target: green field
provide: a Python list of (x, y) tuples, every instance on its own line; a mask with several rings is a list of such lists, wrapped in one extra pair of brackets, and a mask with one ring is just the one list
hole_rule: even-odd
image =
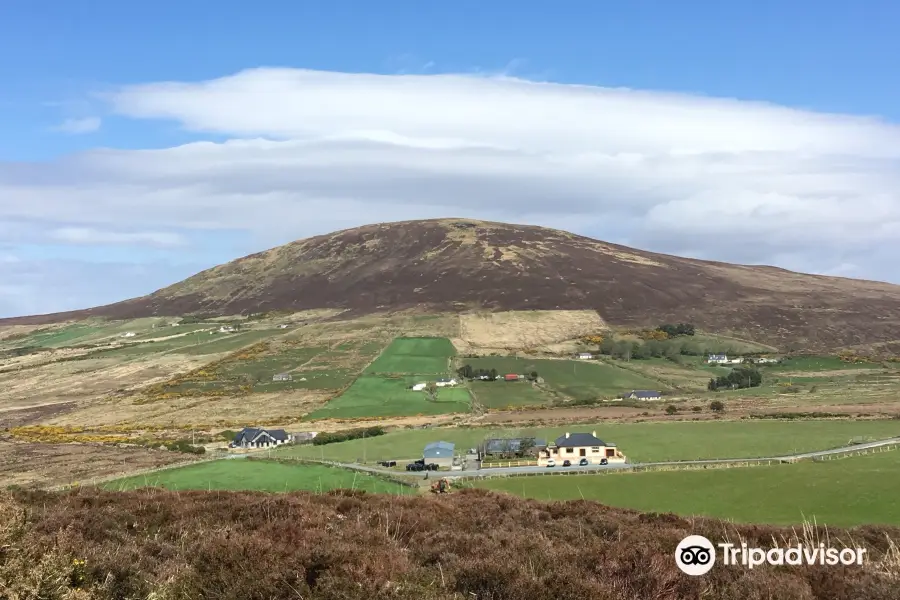
[(856, 363), (845, 362), (836, 357), (830, 356), (807, 356), (802, 357), (793, 357), (784, 359), (781, 363), (761, 366), (760, 369), (763, 373), (769, 372), (776, 373), (780, 371), (822, 371), (868, 369), (877, 368), (881, 368), (881, 364), (868, 362)]
[(323, 492), (341, 488), (362, 490), (375, 493), (402, 494), (415, 493), (415, 490), (372, 475), (319, 465), (292, 465), (275, 462), (240, 459), (223, 459), (185, 467), (163, 470), (149, 475), (137, 476), (116, 480), (103, 485), (104, 489), (119, 491), (143, 487), (160, 487), (173, 490), (247, 490), (271, 492), (306, 491)]
[[(205, 338), (212, 338), (204, 342), (202, 333), (198, 334), (201, 342), (196, 345), (186, 345), (179, 349), (178, 353), (192, 355), (203, 355), (230, 352), (273, 336), (285, 333), (277, 329), (264, 329), (230, 333), (217, 333), (213, 335), (205, 334)], [(185, 336), (190, 338), (195, 336)]]
[(479, 381), (474, 381), (469, 384), (472, 391), (482, 406), (492, 409), (501, 409), (518, 406), (540, 405), (548, 402), (549, 398), (545, 396), (529, 382), (521, 381), (514, 382), (496, 381), (491, 382)]
[(327, 403), (324, 407), (307, 415), (306, 420), (330, 418), (345, 419), (367, 417), (394, 416), (433, 415), (468, 412), (471, 408), (471, 399), (467, 389), (462, 387), (438, 389), (438, 401), (431, 401), (423, 391), (409, 391), (408, 386), (423, 379), (415, 376), (407, 376), (394, 378), (372, 375), (362, 375), (343, 394)]
[(872, 455), (821, 462), (805, 462), (789, 465), (702, 470), (588, 475), (500, 478), (477, 482), (477, 486), (538, 499), (553, 500), (589, 499), (613, 506), (656, 512), (672, 512), (684, 515), (698, 515), (752, 522), (784, 525), (797, 524), (807, 520), (831, 526), (852, 526), (864, 524), (900, 524), (900, 452), (896, 450)]
[(396, 338), (365, 371), (368, 374), (389, 374), (444, 375), (449, 374), (450, 358), (456, 355), (455, 349), (450, 341), (445, 338)]
[(400, 459), (418, 457), (427, 443), (442, 440), (455, 443), (458, 450), (474, 447), (486, 437), (529, 435), (551, 441), (566, 432), (596, 432), (602, 440), (615, 443), (631, 462), (725, 458), (745, 458), (777, 456), (844, 446), (854, 438), (879, 439), (900, 436), (900, 420), (858, 421), (793, 421), (744, 420), (740, 421), (700, 421), (570, 425), (566, 427), (537, 427), (516, 429), (454, 428), (431, 430), (398, 430), (379, 437), (318, 446), (297, 446), (278, 450), (288, 455), (344, 461), (352, 461), (361, 456), (364, 443), (368, 460)]
[[(485, 357), (468, 359), (464, 361), (476, 369), (496, 369), (501, 375), (507, 373), (523, 374), (536, 371), (545, 381), (545, 385), (570, 398), (577, 400), (590, 400), (602, 397), (614, 397), (634, 389), (661, 389), (661, 382), (611, 364), (595, 361), (536, 359), (508, 357)], [(514, 387), (517, 383), (493, 382), (508, 385), (510, 401), (500, 405), (515, 404), (516, 395), (521, 392)]]

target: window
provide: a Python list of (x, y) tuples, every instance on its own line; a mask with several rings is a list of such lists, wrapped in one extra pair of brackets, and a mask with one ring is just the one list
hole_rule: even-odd
[(600, 448), (598, 447), (592, 447), (591, 450), (592, 453), (596, 453), (600, 452)]
[(568, 447), (570, 448), (566, 448), (566, 453), (569, 454), (573, 454), (574, 452), (574, 448)]

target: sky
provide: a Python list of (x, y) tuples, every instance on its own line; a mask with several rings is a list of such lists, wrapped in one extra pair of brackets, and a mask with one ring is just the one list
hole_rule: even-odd
[(689, 1), (451, 2), (238, 2), (234, 0), (138, 3), (102, 0), (8, 0), (0, 8), (0, 318), (97, 306), (152, 292), (211, 266), (296, 239), (375, 222), (452, 216), (549, 226), (647, 250), (728, 262), (775, 265), (798, 271), (900, 282), (900, 78), (898, 74), (900, 3), (891, 0)]

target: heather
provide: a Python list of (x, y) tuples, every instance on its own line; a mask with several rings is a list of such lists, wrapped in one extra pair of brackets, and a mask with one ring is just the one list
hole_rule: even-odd
[[(764, 526), (734, 525), (711, 519), (691, 520), (667, 514), (645, 514), (584, 501), (545, 503), (478, 490), (463, 490), (444, 497), (390, 497), (345, 490), (328, 493), (182, 492), (146, 489), (118, 493), (86, 488), (65, 493), (21, 492), (0, 496), (0, 598), (14, 600), (148, 599), (163, 600), (233, 599), (500, 600), (542, 599), (565, 600), (673, 600), (687, 598), (726, 600), (888, 599), (900, 596), (898, 554), (890, 539), (900, 539), (900, 529), (868, 526), (845, 531), (810, 528), (800, 531)], [(676, 569), (672, 554), (677, 542), (690, 533), (767, 547), (801, 538), (869, 549), (870, 562), (862, 567), (787, 567), (746, 570), (718, 565), (706, 576), (690, 578)]]

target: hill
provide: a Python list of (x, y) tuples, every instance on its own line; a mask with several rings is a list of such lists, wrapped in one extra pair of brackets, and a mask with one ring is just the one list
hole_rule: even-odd
[(90, 317), (128, 318), (193, 314), (230, 315), (282, 310), (338, 308), (361, 314), (413, 309), (432, 312), (473, 310), (596, 309), (611, 326), (640, 326), (685, 320), (705, 329), (783, 346), (819, 349), (887, 342), (900, 339), (900, 286), (885, 283), (801, 274), (770, 266), (743, 266), (677, 257), (633, 249), (553, 229), (462, 219), (440, 219), (376, 224), (301, 240), (217, 266), (150, 295), (88, 310), (0, 320), (0, 325), (48, 323)]

